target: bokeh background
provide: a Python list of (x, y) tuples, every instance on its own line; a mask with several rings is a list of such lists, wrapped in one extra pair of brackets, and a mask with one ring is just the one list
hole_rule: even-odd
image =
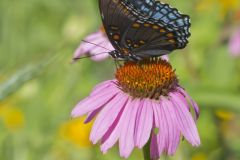
[[(83, 38), (88, 34), (97, 30), (101, 24), (98, 8), (97, 0), (0, 0), (0, 160), (115, 160), (119, 159), (117, 147), (113, 148), (105, 155), (101, 154), (98, 146), (92, 146), (88, 140), (88, 136), (92, 124), (83, 125), (84, 116), (78, 119), (71, 119), (70, 114), (71, 110), (78, 101), (87, 95), (96, 84), (103, 81), (114, 77), (114, 64), (111, 58), (96, 63), (90, 59), (83, 59), (74, 64), (71, 63), (73, 53)], [(240, 0), (164, 0), (168, 3), (191, 16), (192, 22), (190, 43), (186, 49), (174, 51), (170, 56), (170, 61), (176, 70), (182, 85), (198, 103), (201, 109), (201, 114), (198, 124), (202, 145), (198, 148), (192, 148), (187, 142), (183, 141), (174, 157), (162, 157), (162, 159), (177, 160), (240, 160), (240, 52), (239, 48), (240, 42)], [(129, 159), (134, 160), (142, 159), (142, 152), (136, 149)], [(230, 47), (235, 47), (234, 51)]]

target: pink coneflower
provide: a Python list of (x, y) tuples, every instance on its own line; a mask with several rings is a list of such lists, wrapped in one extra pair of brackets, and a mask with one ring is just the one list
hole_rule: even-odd
[(230, 39), (229, 44), (229, 50), (232, 56), (240, 56), (240, 28), (238, 31), (234, 33)]
[(107, 53), (115, 49), (112, 46), (107, 37), (103, 28), (103, 27), (98, 30), (98, 31), (87, 36), (84, 40), (79, 46), (75, 52), (74, 55), (73, 59), (76, 60), (85, 55), (90, 55), (91, 59), (96, 61), (100, 61), (106, 59), (108, 56), (109, 54)]
[(176, 151), (182, 136), (190, 143), (194, 146), (200, 145), (200, 140), (194, 119), (191, 114), (192, 108), (195, 115), (196, 120), (200, 114), (197, 105), (182, 87), (178, 85), (178, 80), (172, 67), (166, 60), (158, 59), (145, 61), (138, 63), (126, 62), (118, 68), (115, 76), (116, 79), (106, 81), (96, 86), (90, 95), (79, 103), (72, 111), (72, 116), (76, 117), (88, 114), (87, 118), (85, 122), (89, 123), (96, 115), (96, 119), (91, 132), (90, 139), (94, 144), (101, 142), (101, 151), (105, 153), (119, 140), (120, 157), (128, 158), (135, 147), (142, 148), (150, 141), (150, 151), (151, 159), (158, 159), (161, 154), (173, 155)]

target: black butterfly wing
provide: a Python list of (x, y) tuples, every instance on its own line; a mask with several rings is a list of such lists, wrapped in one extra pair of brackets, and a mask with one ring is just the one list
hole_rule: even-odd
[(129, 25), (135, 21), (136, 21), (137, 17), (133, 15), (121, 1), (122, 0), (99, 0), (99, 2), (100, 10), (104, 28), (105, 28), (106, 33), (110, 41), (116, 50), (121, 51), (124, 47), (124, 46), (121, 42), (124, 38), (124, 33), (126, 33), (127, 29), (128, 27), (129, 29)]
[(169, 5), (160, 3), (160, 2), (153, 0), (100, 0), (100, 7), (102, 15), (103, 22), (108, 36), (114, 47), (118, 50), (124, 52), (129, 52), (136, 55), (140, 57), (145, 57), (158, 56), (162, 55), (167, 54), (173, 50), (176, 49), (184, 48), (188, 42), (187, 39), (190, 35), (189, 30), (190, 24), (189, 20), (189, 16), (180, 14), (175, 8), (171, 8)]
[(136, 11), (137, 14), (140, 15), (137, 21), (141, 26), (145, 26), (145, 31), (147, 27), (147, 32), (143, 32), (144, 27), (139, 28), (140, 32), (134, 36), (132, 31), (128, 31), (128, 37), (135, 37), (135, 39), (145, 39), (146, 44), (132, 51), (139, 56), (144, 57), (153, 56), (157, 56), (166, 54), (175, 49), (179, 49), (183, 48), (187, 45), (188, 41), (187, 39), (190, 35), (189, 29), (191, 24), (190, 25), (190, 20), (189, 16), (180, 14), (176, 8), (171, 8), (169, 5), (161, 3), (157, 1), (151, 0), (124, 0), (125, 2), (131, 4), (131, 10)]

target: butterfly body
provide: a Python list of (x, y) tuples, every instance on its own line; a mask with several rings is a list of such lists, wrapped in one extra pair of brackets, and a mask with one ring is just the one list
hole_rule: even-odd
[(187, 45), (190, 34), (189, 30), (190, 26), (190, 20), (189, 16), (180, 14), (175, 8), (171, 8), (168, 4), (164, 4), (160, 2), (153, 0), (99, 0), (100, 10), (104, 27), (106, 31), (108, 37), (110, 41), (115, 49), (116, 50), (109, 53), (114, 58), (119, 60), (134, 61), (140, 61), (144, 59), (148, 59), (154, 57), (158, 57), (169, 53), (174, 50), (183, 48)]

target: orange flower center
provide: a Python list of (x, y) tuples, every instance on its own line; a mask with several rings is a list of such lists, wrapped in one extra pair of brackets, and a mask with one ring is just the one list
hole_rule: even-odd
[(115, 76), (118, 81), (118, 84), (123, 91), (130, 94), (132, 97), (137, 98), (147, 98), (159, 100), (160, 96), (167, 96), (169, 92), (170, 92), (174, 90), (178, 84), (178, 80), (174, 70), (173, 70), (171, 65), (166, 60), (158, 59), (152, 59), (150, 60), (146, 60), (142, 62), (137, 63), (129, 62), (124, 63), (124, 65), (119, 67)]

